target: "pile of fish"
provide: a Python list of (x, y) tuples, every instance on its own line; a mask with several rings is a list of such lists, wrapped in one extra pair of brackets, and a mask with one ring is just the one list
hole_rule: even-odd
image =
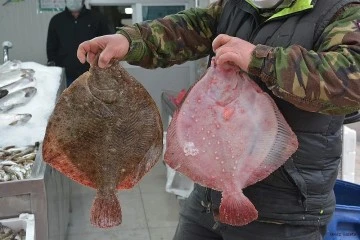
[(0, 240), (25, 240), (26, 238), (26, 233), (24, 229), (22, 229), (19, 231), (15, 231), (8, 227), (3, 225), (0, 222)]
[(39, 142), (34, 143), (36, 144), (23, 147), (8, 146), (0, 149), (0, 182), (4, 182), (8, 181), (28, 179), (31, 175), (31, 169), (35, 161), (36, 154), (39, 148)]
[(36, 82), (34, 76), (35, 71), (32, 69), (21, 69), (21, 62), (16, 60), (11, 61), (7, 61), (2, 65), (0, 65), (0, 125), (11, 126), (16, 125), (20, 125), (24, 124), (29, 121), (32, 117), (30, 113), (18, 114), (7, 114), (6, 112), (16, 107), (24, 105), (30, 101), (35, 95), (37, 91), (36, 86), (35, 88)]

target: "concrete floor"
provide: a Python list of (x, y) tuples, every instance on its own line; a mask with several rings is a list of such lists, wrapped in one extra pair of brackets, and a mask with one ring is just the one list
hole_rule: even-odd
[(89, 213), (93, 199), (95, 195), (95, 191), (84, 187), (76, 183), (72, 183), (72, 211), (69, 229), (68, 240), (97, 240), (101, 239), (114, 240), (169, 240), (173, 237), (178, 221), (179, 203), (175, 196), (165, 192), (166, 172), (166, 168), (160, 161), (141, 181), (140, 185), (129, 191), (119, 191), (118, 194), (122, 210), (123, 221), (120, 226), (110, 230), (102, 230), (92, 227), (89, 221)]

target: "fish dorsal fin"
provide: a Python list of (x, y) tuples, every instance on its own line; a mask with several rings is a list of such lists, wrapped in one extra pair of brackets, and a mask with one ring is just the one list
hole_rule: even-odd
[[(275, 116), (277, 120), (277, 133), (273, 142), (272, 146), (265, 159), (259, 167), (254, 170), (247, 182), (245, 186), (251, 185), (255, 183), (257, 179), (264, 179), (281, 166), (285, 162), (281, 159), (287, 158), (295, 152), (298, 147), (298, 142), (296, 136), (290, 128), (283, 116), (279, 110), (276, 106), (275, 102), (271, 98), (271, 102), (275, 107), (272, 109), (265, 109), (265, 111), (269, 111), (273, 112), (275, 109)], [(256, 144), (262, 144), (262, 142), (267, 143), (266, 136), (263, 136), (263, 138), (259, 138)]]

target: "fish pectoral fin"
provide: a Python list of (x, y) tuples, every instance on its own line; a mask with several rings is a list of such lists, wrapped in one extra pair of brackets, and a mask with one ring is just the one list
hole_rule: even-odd
[(258, 213), (255, 207), (245, 195), (241, 192), (222, 192), (222, 200), (220, 205), (219, 214), (219, 220), (220, 222), (234, 226), (242, 226), (247, 224), (257, 219), (258, 217)]

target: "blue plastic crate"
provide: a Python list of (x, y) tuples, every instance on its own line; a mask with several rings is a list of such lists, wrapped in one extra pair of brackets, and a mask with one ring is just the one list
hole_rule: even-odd
[(327, 233), (324, 240), (360, 240), (360, 185), (355, 184), (347, 182), (341, 180), (337, 180), (334, 189), (335, 194), (336, 198), (336, 207), (335, 212), (331, 221), (328, 226)]

